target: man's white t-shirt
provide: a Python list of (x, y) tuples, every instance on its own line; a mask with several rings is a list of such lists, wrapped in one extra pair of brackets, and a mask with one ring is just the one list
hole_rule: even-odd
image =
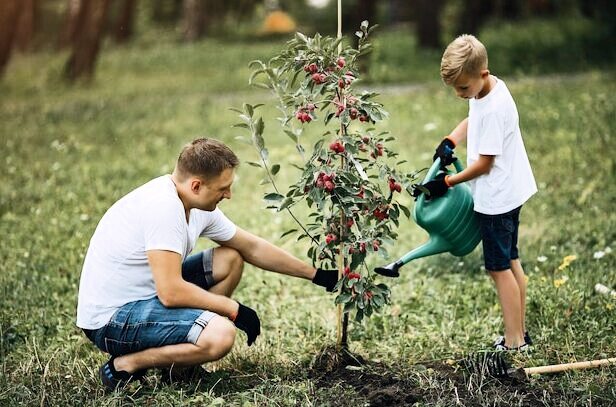
[(184, 258), (191, 253), (199, 236), (207, 237), (215, 241), (228, 241), (236, 234), (236, 226), (217, 208), (211, 212), (191, 208), (188, 224), (186, 220), (185, 211), (170, 174), (154, 179), (129, 193), (109, 208), (100, 221), (92, 237), (84, 262), (80, 283), (77, 312), (77, 326), (86, 329), (97, 329), (107, 324), (116, 310), (129, 302), (151, 298), (157, 295), (152, 273), (148, 261), (146, 252), (150, 250), (166, 250), (178, 253)]
[(536, 192), (537, 188), (521, 135), (518, 112), (514, 101), (504, 82), (495, 77), (496, 81), (495, 85), (487, 95), (480, 99), (470, 99), (467, 136), (467, 165), (469, 166), (478, 160), (479, 155), (490, 155), (495, 156), (493, 166), (489, 172), (469, 181), (474, 201), (474, 210), (480, 213), (490, 215), (502, 214), (510, 211), (522, 205)]

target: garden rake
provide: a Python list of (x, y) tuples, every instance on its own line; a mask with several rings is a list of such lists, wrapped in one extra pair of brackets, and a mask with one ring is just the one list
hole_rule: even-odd
[(520, 380), (527, 380), (530, 375), (536, 374), (553, 373), (574, 370), (578, 370), (610, 365), (616, 365), (616, 357), (588, 361), (567, 363), (534, 367), (526, 368), (518, 368), (512, 367), (505, 357), (503, 352), (486, 352), (482, 353), (473, 354), (463, 361), (463, 366), (469, 371), (483, 374), (487, 374), (499, 378), (512, 378)]

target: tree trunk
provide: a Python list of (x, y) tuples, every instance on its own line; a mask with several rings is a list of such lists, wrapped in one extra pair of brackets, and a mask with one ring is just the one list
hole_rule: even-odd
[(17, 27), (23, 4), (21, 0), (0, 0), (0, 77), (2, 76), (9, 61), (14, 43), (14, 39), (18, 29)]
[(23, 52), (27, 51), (30, 49), (34, 32), (36, 9), (36, 4), (35, 0), (21, 0), (22, 4), (21, 7), (21, 11), (17, 25), (17, 31), (14, 39), (16, 48)]
[(132, 37), (134, 29), (134, 22), (137, 0), (122, 0), (117, 19), (114, 25), (114, 41), (119, 44), (126, 43)]
[(182, 14), (182, 8), (183, 0), (155, 0), (152, 5), (152, 20), (158, 23), (176, 23)]
[(416, 2), (417, 14), (415, 19), (417, 32), (418, 45), (423, 48), (441, 49), (440, 36), (441, 32), (440, 21), (440, 17), (444, 2), (443, 0), (417, 0)]
[(184, 0), (183, 7), (183, 40), (191, 42), (198, 40), (203, 35), (204, 27), (204, 4), (202, 0)]
[(94, 73), (95, 65), (99, 51), (105, 19), (109, 8), (110, 0), (81, 0), (73, 44), (72, 45), (72, 53), (65, 66), (64, 75), (69, 81), (73, 81), (81, 77), (91, 79)]
[(78, 26), (81, 7), (85, 0), (67, 0), (66, 15), (63, 28), (58, 39), (58, 48), (63, 49), (73, 44), (75, 40)]
[(458, 35), (463, 34), (470, 34), (477, 35), (480, 28), (494, 11), (493, 3), (482, 0), (465, 0), (463, 3), (462, 9), (458, 17), (458, 20), (456, 32)]

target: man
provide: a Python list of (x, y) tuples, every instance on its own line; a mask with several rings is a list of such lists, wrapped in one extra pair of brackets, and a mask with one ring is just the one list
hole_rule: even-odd
[[(182, 149), (173, 173), (156, 178), (129, 193), (114, 204), (101, 219), (91, 240), (82, 270), (77, 311), (77, 325), (96, 346), (112, 356), (99, 370), (102, 382), (108, 389), (115, 389), (141, 377), (150, 367), (193, 366), (220, 359), (230, 351), (234, 343), (236, 327), (246, 332), (250, 346), (260, 333), (260, 321), (255, 311), (230, 297), (241, 279), (244, 261), (270, 271), (307, 279), (332, 291), (338, 279), (335, 271), (317, 270), (281, 249), (258, 237), (235, 226), (216, 206), (222, 199), (231, 199), (231, 187), (239, 160), (229, 148), (217, 140), (201, 138), (193, 141)], [(207, 237), (221, 246), (188, 257), (198, 237)]]

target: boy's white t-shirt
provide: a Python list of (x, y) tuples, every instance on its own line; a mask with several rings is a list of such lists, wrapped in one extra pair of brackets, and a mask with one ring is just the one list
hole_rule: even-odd
[(537, 188), (521, 135), (518, 112), (514, 101), (504, 82), (495, 77), (496, 81), (495, 85), (487, 95), (480, 99), (470, 99), (467, 136), (467, 167), (477, 161), (480, 155), (495, 155), (493, 166), (489, 172), (469, 181), (474, 202), (474, 210), (480, 213), (490, 215), (502, 214), (510, 211), (522, 205), (536, 192)]
[(211, 212), (191, 208), (188, 225), (186, 221), (184, 208), (170, 175), (165, 175), (154, 179), (129, 193), (109, 208), (100, 221), (93, 235), (85, 258), (81, 276), (77, 310), (77, 326), (86, 329), (97, 329), (107, 324), (116, 310), (125, 304), (133, 301), (151, 298), (157, 295), (152, 273), (148, 261), (146, 252), (150, 250), (166, 250), (178, 253), (185, 259), (193, 249), (199, 236), (207, 237), (216, 241), (228, 241), (236, 234), (236, 226), (217, 208)]

